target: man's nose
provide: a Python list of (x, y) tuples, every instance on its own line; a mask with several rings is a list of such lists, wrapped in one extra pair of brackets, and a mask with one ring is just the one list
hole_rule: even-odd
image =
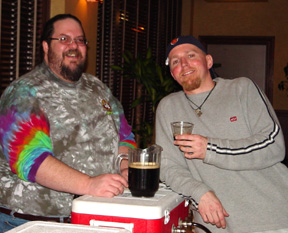
[(78, 45), (76, 41), (74, 40), (73, 39), (70, 45), (69, 43), (69, 47), (72, 48), (78, 48)]
[(188, 62), (186, 58), (184, 57), (183, 56), (180, 60), (181, 64), (181, 66), (187, 66), (188, 64)]

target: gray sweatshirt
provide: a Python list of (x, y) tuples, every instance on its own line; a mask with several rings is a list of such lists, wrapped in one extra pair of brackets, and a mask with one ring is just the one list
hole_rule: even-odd
[[(281, 163), (285, 155), (285, 148), (283, 135), (276, 115), (270, 103), (265, 95), (249, 78), (239, 78), (232, 80), (216, 78), (217, 85), (202, 107), (202, 116), (198, 117), (185, 96), (183, 91), (171, 94), (163, 99), (158, 106), (156, 117), (156, 143), (163, 147), (161, 167), (161, 179), (175, 191), (190, 198), (196, 207), (201, 197), (208, 191), (214, 191), (217, 196), (230, 216), (226, 219), (228, 227), (224, 230), (203, 222), (199, 213), (195, 211), (195, 221), (203, 224), (214, 233), (221, 232), (230, 232), (241, 233), (288, 228), (288, 168)], [(207, 154), (204, 160), (196, 159), (186, 159), (178, 147), (173, 145), (173, 138), (170, 123), (174, 121), (188, 121), (194, 123), (193, 134), (198, 134), (208, 138)], [(187, 96), (199, 106), (207, 96), (208, 92)]]

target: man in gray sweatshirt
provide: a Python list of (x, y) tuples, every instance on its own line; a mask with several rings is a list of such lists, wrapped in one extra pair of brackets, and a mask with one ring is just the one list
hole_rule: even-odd
[[(198, 40), (191, 36), (183, 36), (174, 40), (168, 45), (166, 65), (169, 65), (172, 77), (182, 86), (183, 90), (169, 95), (162, 100), (157, 108), (156, 121), (156, 143), (163, 147), (161, 167), (161, 180), (173, 190), (190, 199), (195, 208), (194, 215), (195, 221), (203, 224), (214, 233), (221, 232), (233, 232), (237, 233), (252, 232), (288, 232), (288, 168), (280, 162), (285, 158), (285, 148), (283, 134), (278, 120), (272, 106), (265, 95), (253, 81), (244, 77), (231, 80), (213, 77), (212, 67), (213, 59)], [(170, 124), (176, 121), (192, 122), (194, 125), (193, 134), (179, 135), (174, 140)]]

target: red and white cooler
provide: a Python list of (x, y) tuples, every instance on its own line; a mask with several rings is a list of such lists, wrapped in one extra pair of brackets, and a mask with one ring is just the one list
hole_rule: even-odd
[(133, 197), (128, 189), (122, 194), (113, 198), (95, 197), (85, 195), (78, 198), (74, 199), (72, 204), (71, 223), (89, 225), (99, 227), (115, 227), (120, 229), (122, 228), (134, 233), (164, 233), (171, 232), (173, 226), (178, 227), (179, 218), (183, 220), (189, 215), (189, 202), (184, 200), (184, 198), (161, 185), (153, 198), (137, 197)]

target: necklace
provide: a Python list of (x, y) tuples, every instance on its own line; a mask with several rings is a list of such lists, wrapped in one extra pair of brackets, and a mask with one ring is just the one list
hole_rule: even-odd
[(192, 104), (196, 106), (196, 108), (195, 108), (191, 105), (190, 105), (191, 107), (195, 112), (198, 117), (201, 117), (202, 113), (201, 109), (204, 104), (211, 94), (214, 89), (216, 85), (216, 84), (215, 82), (213, 87), (208, 94), (200, 106), (199, 106), (192, 101), (187, 95), (188, 94), (184, 93), (186, 98), (188, 98), (186, 99), (192, 103)]

